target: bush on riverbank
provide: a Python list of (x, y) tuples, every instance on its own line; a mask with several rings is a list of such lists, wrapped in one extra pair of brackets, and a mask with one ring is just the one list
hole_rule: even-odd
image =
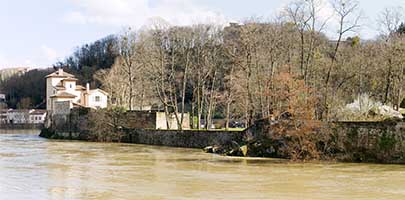
[(258, 123), (257, 127), (252, 127), (247, 133), (243, 142), (241, 143), (232, 142), (227, 145), (221, 147), (215, 146), (209, 147), (204, 150), (207, 152), (233, 156), (266, 157), (291, 159), (296, 161), (301, 160), (311, 160), (330, 159), (332, 153), (337, 151), (332, 139), (332, 133), (318, 121), (311, 121), (291, 120), (287, 119), (285, 120), (272, 120), (274, 121), (264, 120)]

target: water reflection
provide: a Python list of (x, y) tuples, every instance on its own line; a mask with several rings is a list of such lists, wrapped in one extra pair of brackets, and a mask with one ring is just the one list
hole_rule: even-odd
[(0, 134), (0, 199), (402, 199), (405, 195), (405, 166), (397, 165), (384, 165), (323, 163), (299, 164), (291, 163), (281, 160), (228, 158), (215, 155), (205, 154), (198, 150), (122, 144), (104, 144), (96, 143), (51, 141), (39, 138), (33, 134)]

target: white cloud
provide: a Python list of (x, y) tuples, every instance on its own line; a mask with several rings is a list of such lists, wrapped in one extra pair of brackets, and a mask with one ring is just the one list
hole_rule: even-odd
[[(41, 58), (43, 55), (43, 59), (48, 62), (56, 62), (60, 57), (60, 56), (57, 51), (52, 48), (51, 48), (46, 45), (42, 45), (41, 47), (41, 51), (42, 53)], [(26, 61), (26, 63), (28, 62), (27, 61), (32, 62), (29, 60)]]
[(78, 24), (96, 24), (101, 25), (116, 26), (120, 27), (125, 26), (140, 27), (146, 23), (149, 19), (159, 17), (164, 19), (172, 24), (179, 25), (189, 25), (195, 23), (200, 23), (207, 22), (221, 24), (225, 24), (227, 21), (223, 15), (207, 8), (197, 5), (191, 0), (156, 0), (152, 2), (152, 0), (71, 0), (77, 9), (65, 14), (64, 19), (66, 22)]

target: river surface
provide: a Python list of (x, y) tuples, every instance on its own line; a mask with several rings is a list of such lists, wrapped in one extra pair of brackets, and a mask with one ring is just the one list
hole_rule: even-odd
[(247, 199), (303, 200), (330, 199), (405, 199), (405, 166), (399, 165), (352, 164), (332, 163), (321, 163), (300, 164), (277, 160), (267, 159), (253, 159), (229, 158), (203, 153), (199, 150), (138, 145), (53, 141), (40, 138), (36, 134), (18, 133), (0, 134), (0, 199), (8, 199), (12, 200), (25, 199), (142, 199), (150, 200), (167, 199), (179, 200), (184, 199)]

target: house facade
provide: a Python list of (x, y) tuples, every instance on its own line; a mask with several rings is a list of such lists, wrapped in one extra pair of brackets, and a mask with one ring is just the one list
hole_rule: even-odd
[(47, 113), (46, 110), (32, 110), (29, 114), (29, 118), (28, 123), (31, 124), (44, 124), (46, 117)]
[(0, 91), (0, 103), (7, 101), (6, 100), (6, 95), (1, 93)]
[(108, 94), (104, 91), (100, 89), (95, 89), (91, 90), (89, 84), (84, 87), (77, 84), (78, 79), (73, 75), (63, 71), (61, 68), (53, 73), (46, 76), (46, 100), (47, 102), (46, 107), (47, 111), (54, 111), (58, 108), (57, 104), (61, 102), (67, 103), (68, 101), (70, 109), (71, 108), (78, 106), (97, 109), (98, 108), (106, 108), (108, 104)]
[(0, 110), (0, 123), (3, 124), (44, 124), (46, 118), (47, 112), (46, 110), (37, 110), (33, 109), (29, 110), (21, 110), (7, 109), (3, 109), (5, 110)]
[(1, 93), (0, 91), (0, 109), (6, 109), (7, 108), (6, 99), (6, 95)]

